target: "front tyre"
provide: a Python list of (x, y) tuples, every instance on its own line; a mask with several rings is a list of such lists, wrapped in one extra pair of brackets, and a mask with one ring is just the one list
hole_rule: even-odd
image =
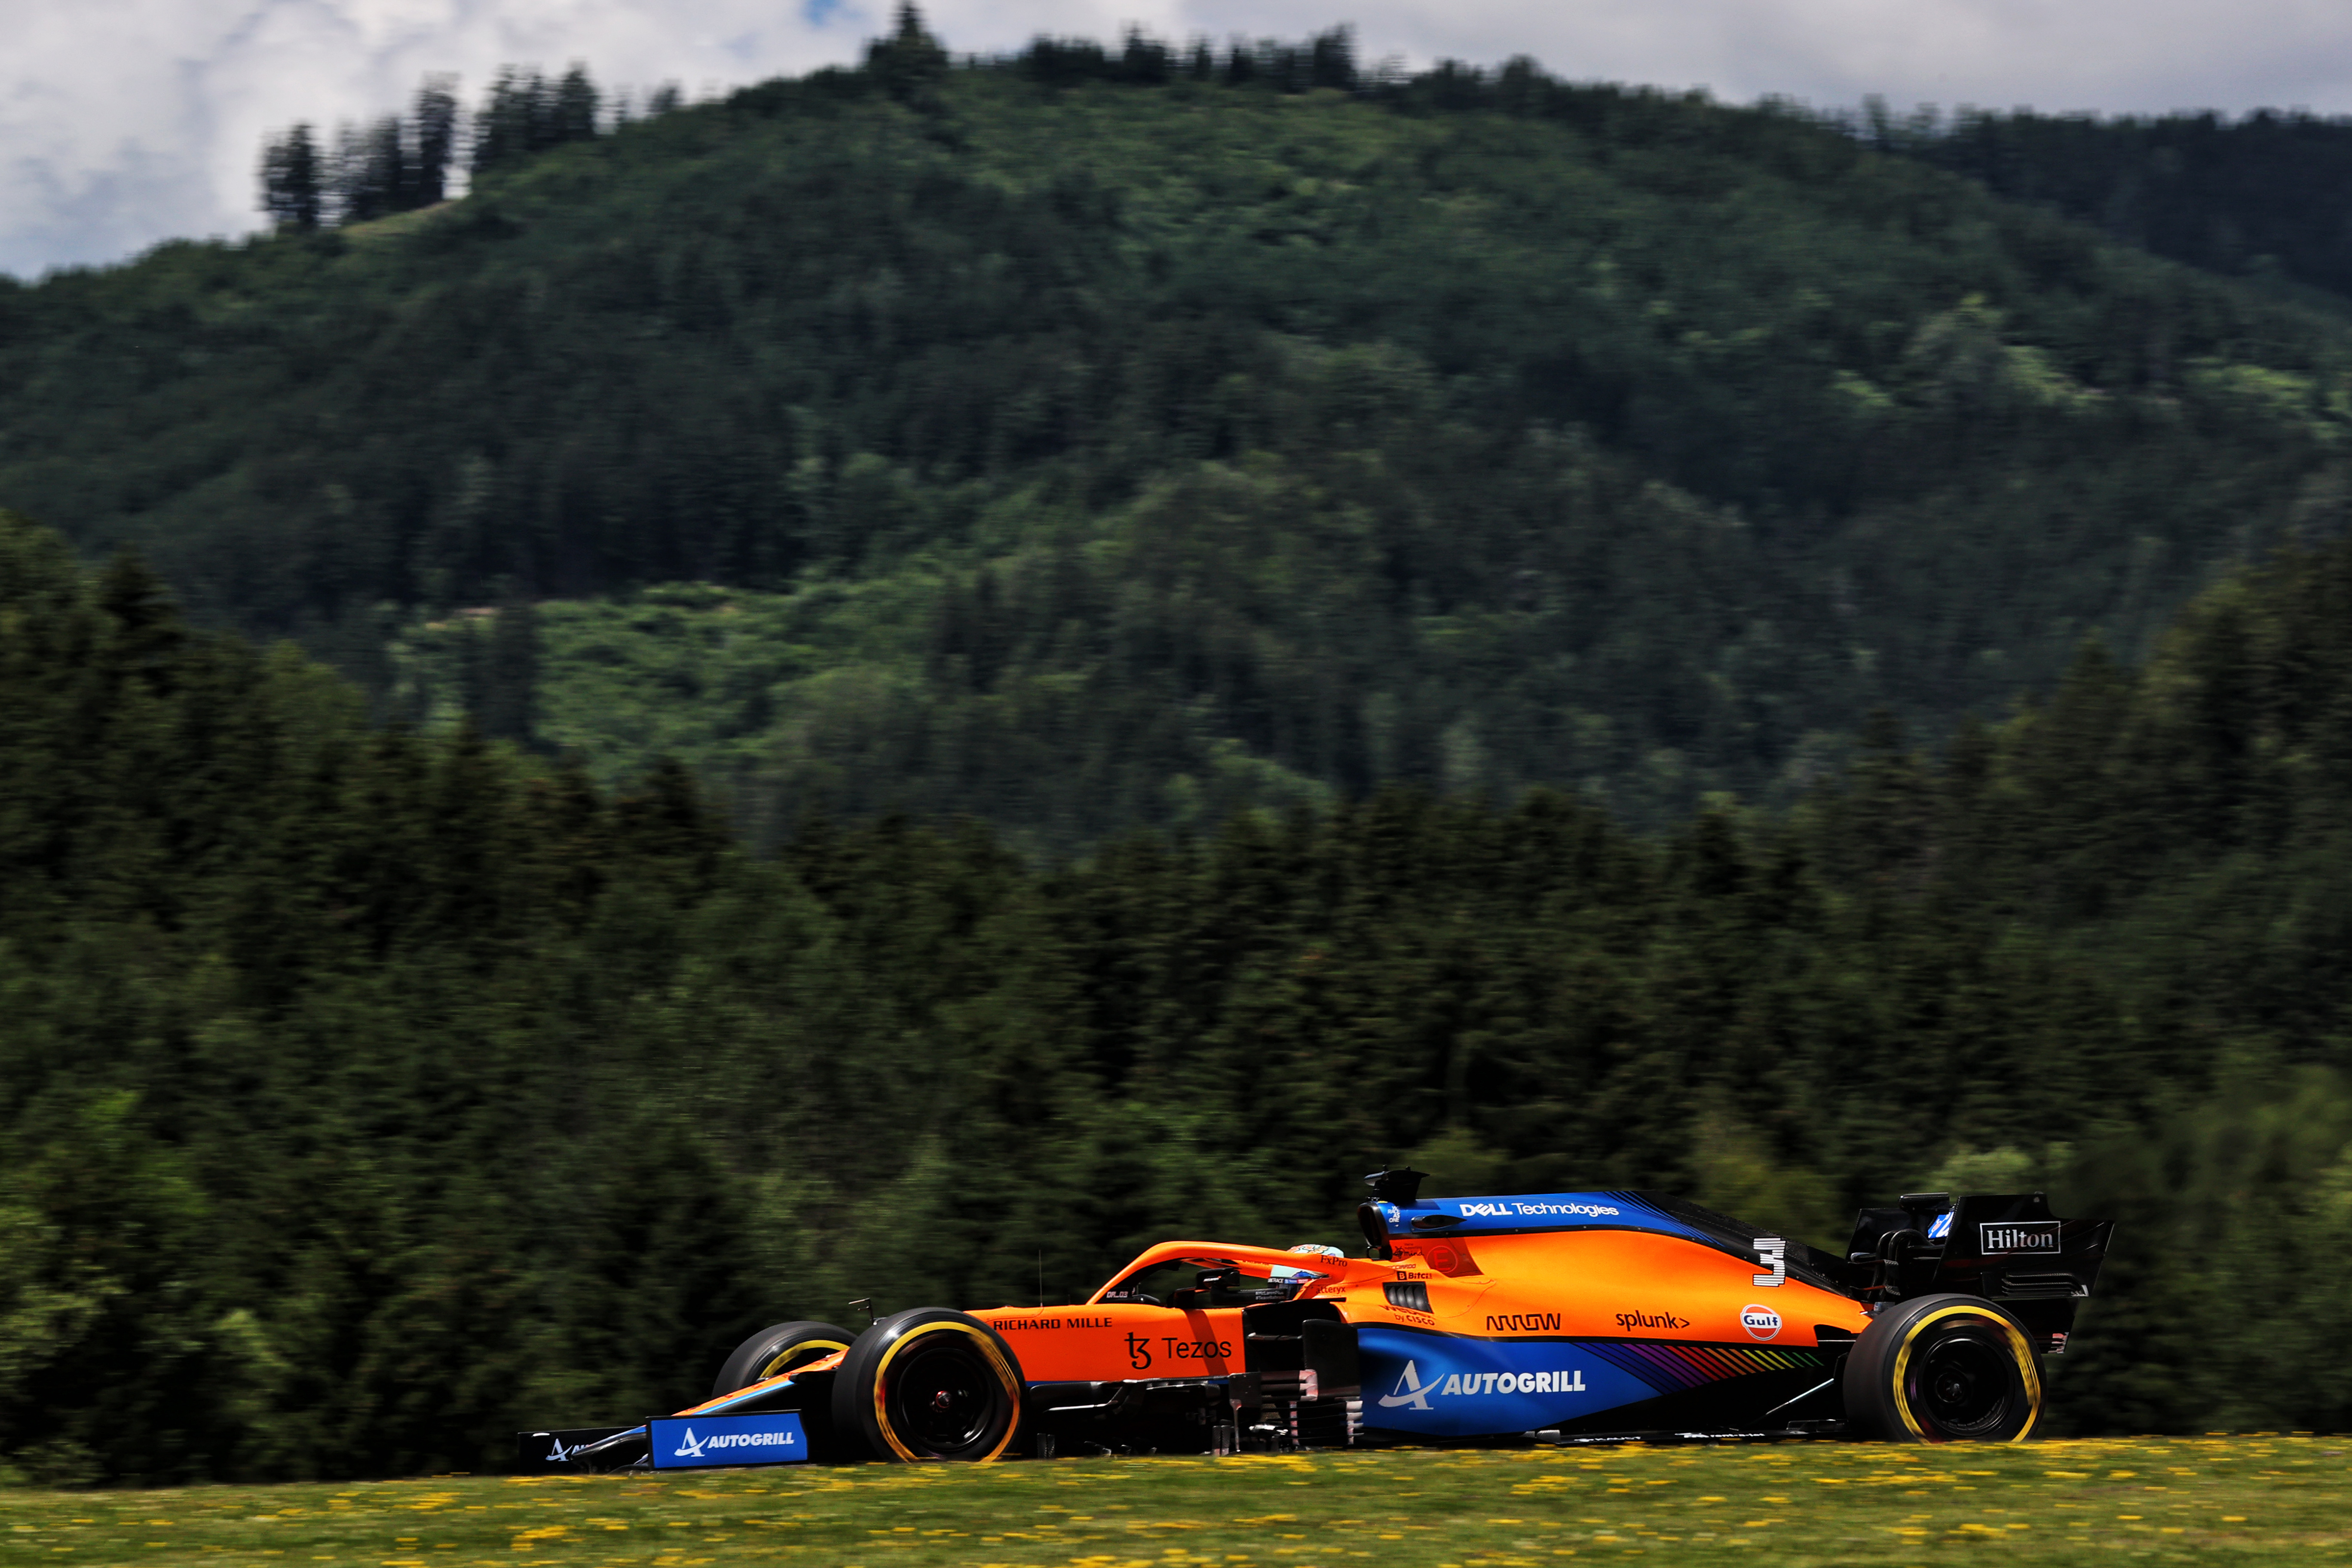
[(875, 1457), (887, 1460), (993, 1460), (1007, 1451), (1019, 1427), (1024, 1384), (1017, 1360), (1003, 1340), (976, 1318), (943, 1308), (903, 1311), (878, 1321), (856, 1340), (833, 1383), (833, 1413), (836, 1430), (845, 1439), (861, 1436)]
[(1945, 1292), (1883, 1307), (1855, 1342), (1845, 1362), (1841, 1386), (1848, 1419), (1857, 1436), (1910, 1442), (2017, 1442), (2030, 1438), (2044, 1410), (2045, 1392), (2038, 1357), (2027, 1331), (2011, 1314), (1983, 1298)]
[(797, 1321), (770, 1326), (743, 1342), (724, 1363), (713, 1384), (711, 1397), (718, 1398), (848, 1349), (854, 1337), (848, 1330), (821, 1321)]

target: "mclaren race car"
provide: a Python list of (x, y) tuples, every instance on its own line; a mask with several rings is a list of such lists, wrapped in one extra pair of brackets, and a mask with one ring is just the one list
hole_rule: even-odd
[(1860, 1214), (1847, 1253), (1833, 1257), (1669, 1196), (1635, 1191), (1419, 1199), (1420, 1173), (1378, 1172), (1359, 1214), (1366, 1256), (1313, 1244), (1288, 1249), (1175, 1240), (1148, 1249), (1082, 1305), (898, 1310), (856, 1333), (824, 1322), (783, 1322), (750, 1338), (725, 1362), (708, 1402), (634, 1426), (519, 1434), (526, 1468), (679, 1468), (808, 1460), (989, 1459), (1110, 1451), (1212, 1452), (1404, 1442), (1848, 1436), (1907, 1441), (2023, 1440), (2044, 1409), (2043, 1357), (2060, 1352), (2104, 1259), (2112, 1222), (2054, 1217), (2042, 1195), (1912, 1194)]

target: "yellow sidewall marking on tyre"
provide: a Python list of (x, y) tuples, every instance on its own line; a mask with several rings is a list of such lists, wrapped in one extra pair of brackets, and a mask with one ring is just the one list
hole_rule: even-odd
[(847, 1350), (847, 1344), (831, 1340), (806, 1340), (777, 1353), (751, 1381), (755, 1383), (767, 1381), (793, 1368), (788, 1363), (797, 1364), (801, 1362), (816, 1360)]
[(1012, 1406), (1013, 1417), (998, 1445), (976, 1462), (990, 1462), (1001, 1456), (1018, 1429), (1022, 1390), (1003, 1355), (989, 1337), (968, 1324), (951, 1321), (939, 1321), (914, 1326), (897, 1338), (884, 1352), (873, 1373), (872, 1392), (877, 1427), (900, 1460), (920, 1463), (920, 1458), (904, 1446), (892, 1429), (887, 1411), (887, 1370), (900, 1351), (922, 1335), (941, 1331), (957, 1332), (976, 1342), (995, 1372)]
[(1997, 1329), (2020, 1369), (2028, 1398), (2028, 1419), (2016, 1435), (2001, 1441), (2021, 1441), (2037, 1422), (2042, 1399), (2041, 1380), (2030, 1346), (2020, 1331), (2006, 1319), (1972, 1305), (1956, 1303), (1921, 1316), (1907, 1327), (1892, 1365), (1892, 1391), (1895, 1406), (1911, 1435), (1921, 1441), (1928, 1440), (1903, 1394), (1909, 1359), (1922, 1331), (1934, 1323), (1957, 1316), (1975, 1317)]

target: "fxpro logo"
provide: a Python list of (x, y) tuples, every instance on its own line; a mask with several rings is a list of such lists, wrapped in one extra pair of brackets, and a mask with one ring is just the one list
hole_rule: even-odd
[(1407, 1407), (1430, 1412), (1430, 1398), (1503, 1394), (1586, 1393), (1580, 1368), (1523, 1373), (1496, 1372), (1448, 1373), (1442, 1383), (1422, 1381), (1415, 1363), (1409, 1360), (1391, 1394), (1381, 1397), (1378, 1404), (1388, 1408)]
[(789, 1430), (758, 1432), (718, 1433), (698, 1439), (689, 1426), (685, 1433), (681, 1447), (675, 1449), (672, 1458), (706, 1458), (705, 1449), (722, 1450), (739, 1448), (788, 1447), (798, 1446), (796, 1435)]

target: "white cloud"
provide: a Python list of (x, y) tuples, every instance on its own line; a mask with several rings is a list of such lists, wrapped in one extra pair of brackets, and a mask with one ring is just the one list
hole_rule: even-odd
[[(264, 135), (303, 119), (323, 127), (403, 109), (426, 71), (458, 70), (470, 104), (500, 65), (586, 63), (601, 84), (641, 89), (677, 79), (691, 95), (849, 59), (888, 19), (883, 0), (0, 0), (11, 43), (0, 58), (0, 268), (30, 277), (52, 266), (117, 259), (170, 236), (243, 233), (254, 227), (255, 167)], [(1851, 105), (1871, 91), (1895, 101), (2147, 111), (2189, 107), (2241, 110), (2266, 104), (2352, 112), (2352, 37), (2339, 0), (1590, 0), (1550, 5), (1512, 0), (1026, 0), (1019, 6), (947, 0), (925, 7), (935, 30), (956, 50), (1012, 48), (1039, 30), (1109, 38), (1128, 21), (1175, 38), (1193, 34), (1300, 37), (1346, 16), (1356, 24), (1363, 54), (1491, 62), (1526, 52), (1566, 77), (1706, 87), (1727, 100), (1779, 92), (1824, 105)]]

